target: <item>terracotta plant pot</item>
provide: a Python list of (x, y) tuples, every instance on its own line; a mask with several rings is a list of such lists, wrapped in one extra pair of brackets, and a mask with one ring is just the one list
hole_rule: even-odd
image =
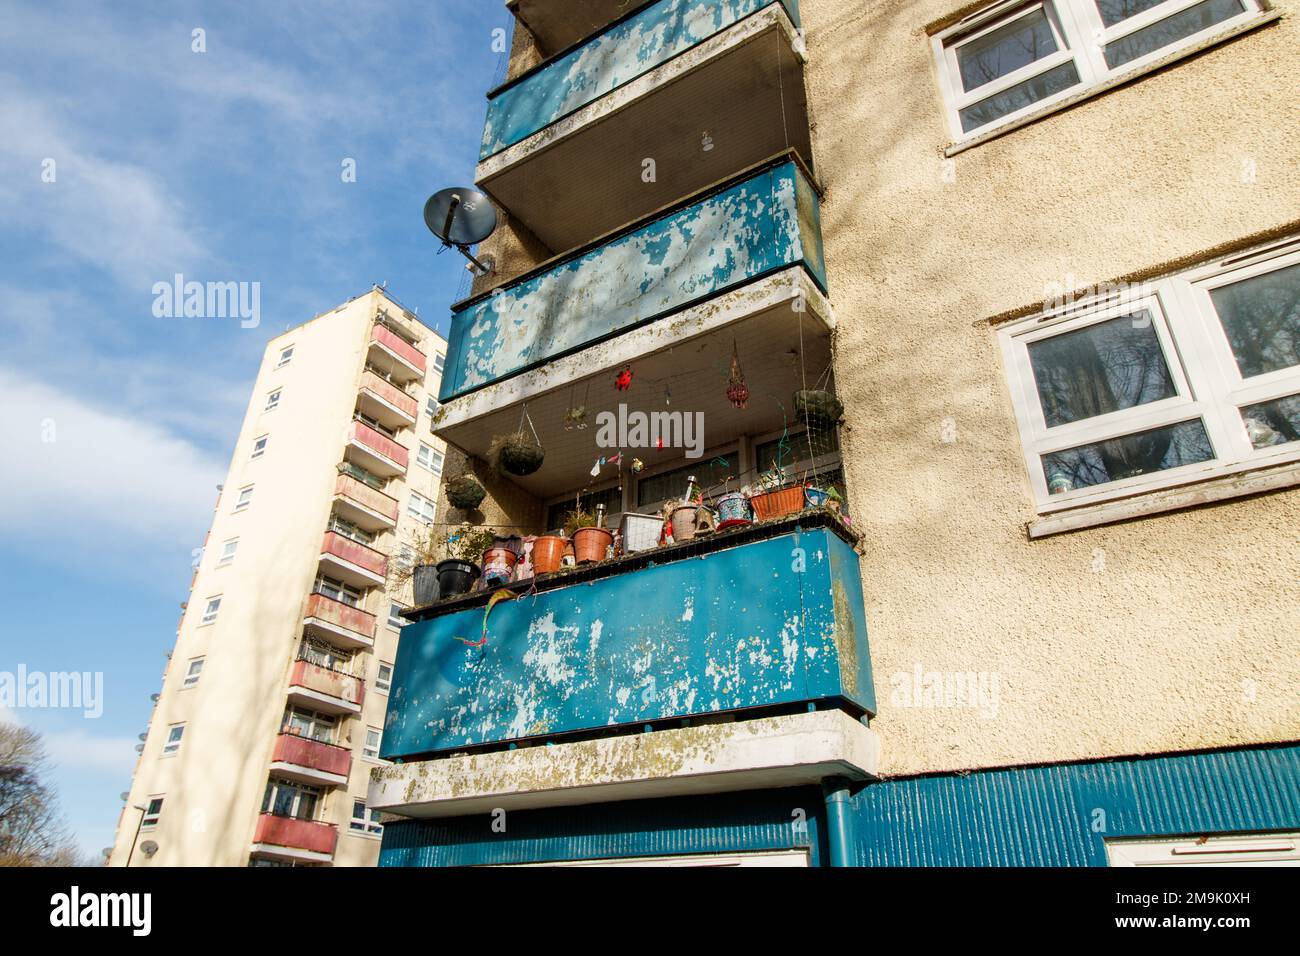
[(506, 583), (512, 580), (514, 567), (518, 560), (518, 554), (509, 548), (501, 547), (494, 547), (485, 551), (482, 557), (483, 579), (489, 585), (498, 585)]
[(679, 542), (691, 539), (697, 534), (698, 505), (682, 505), (672, 510), (671, 516), (672, 530), (674, 541)]
[(560, 570), (567, 543), (566, 539), (560, 536), (539, 536), (532, 544), (532, 561), (534, 574), (551, 573)]
[(607, 550), (613, 541), (613, 534), (608, 529), (593, 527), (587, 527), (576, 530), (573, 537), (573, 544), (575, 559), (578, 564), (600, 561), (605, 559)]
[(771, 519), (801, 511), (804, 505), (804, 487), (796, 486), (754, 495), (751, 499), (756, 519), (760, 521)]

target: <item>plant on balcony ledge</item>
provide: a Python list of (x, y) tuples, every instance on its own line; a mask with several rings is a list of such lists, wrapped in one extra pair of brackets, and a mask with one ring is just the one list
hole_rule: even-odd
[(496, 539), (493, 529), (466, 524), (441, 534), (431, 529), (417, 536), (411, 543), (414, 554), (409, 562), (395, 563), (389, 582), (390, 591), (402, 587), (408, 580), (412, 583), (415, 606), (425, 606), (439, 599), (468, 592), (482, 573), (477, 561)]
[(575, 562), (579, 564), (603, 560), (607, 554), (609, 546), (613, 543), (613, 534), (601, 525), (601, 516), (578, 507), (566, 515), (564, 521), (564, 530), (573, 542)]

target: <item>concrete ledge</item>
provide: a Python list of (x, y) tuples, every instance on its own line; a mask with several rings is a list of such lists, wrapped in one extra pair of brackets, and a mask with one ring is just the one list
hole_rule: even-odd
[(500, 808), (508, 810), (814, 784), (831, 775), (860, 780), (875, 776), (879, 761), (879, 742), (873, 730), (840, 711), (831, 710), (637, 734), (588, 741), (410, 763), (382, 768), (372, 772), (367, 807), (415, 818), (462, 816)]

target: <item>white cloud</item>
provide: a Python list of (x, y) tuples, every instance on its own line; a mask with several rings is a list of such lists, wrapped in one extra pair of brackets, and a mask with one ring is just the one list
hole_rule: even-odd
[(6, 414), (0, 417), (0, 447), (4, 447), (8, 464), (0, 473), (0, 523), (9, 529), (107, 551), (114, 546), (109, 535), (121, 532), (159, 544), (187, 546), (210, 513), (226, 465), (143, 418), (118, 416), (9, 369), (0, 368), (0, 392), (6, 399)]
[(123, 779), (129, 779), (137, 756), (133, 748), (138, 741), (129, 737), (113, 736), (97, 736), (82, 732), (56, 732), (43, 735), (45, 747), (51, 761), (61, 771), (87, 771), (113, 774)]

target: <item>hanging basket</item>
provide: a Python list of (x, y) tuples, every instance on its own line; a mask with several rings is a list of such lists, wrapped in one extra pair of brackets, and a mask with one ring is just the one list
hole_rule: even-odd
[(793, 400), (797, 421), (806, 422), (812, 428), (832, 428), (843, 418), (844, 406), (834, 394), (823, 390), (810, 389), (795, 391)]
[(523, 435), (518, 434), (498, 440), (497, 463), (498, 469), (506, 473), (521, 477), (530, 475), (538, 471), (542, 466), (545, 453), (541, 446), (533, 440)]
[(472, 475), (462, 475), (448, 482), (446, 492), (448, 502), (457, 509), (470, 510), (477, 508), (483, 500), (486, 494), (485, 489)]

